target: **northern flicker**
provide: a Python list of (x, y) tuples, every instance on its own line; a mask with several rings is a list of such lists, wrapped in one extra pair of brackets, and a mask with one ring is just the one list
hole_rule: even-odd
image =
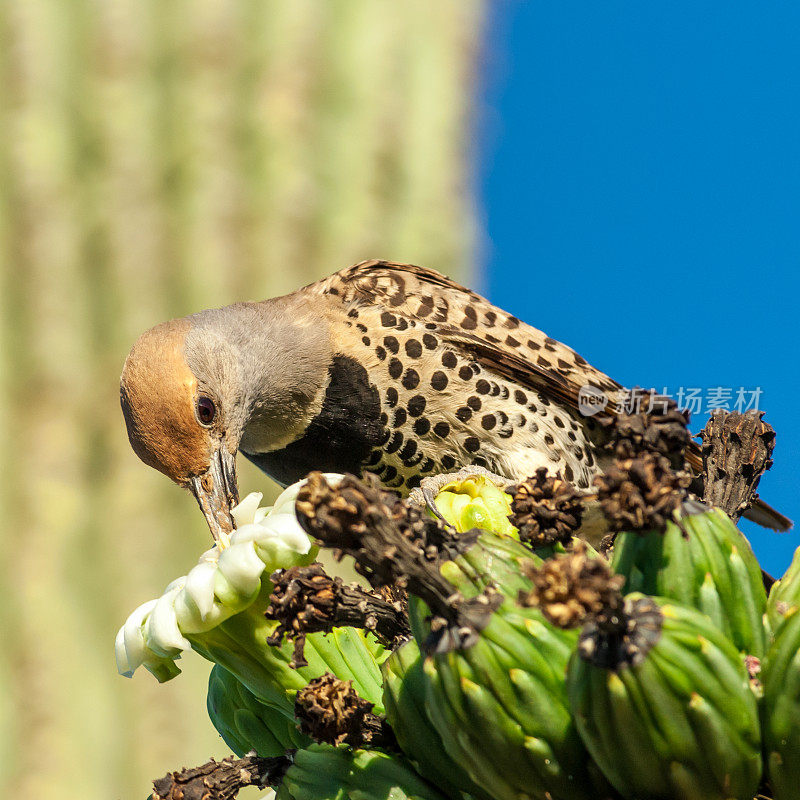
[[(235, 459), (237, 450), (283, 486), (300, 479), (311, 470), (377, 474), (384, 484), (407, 494), (425, 478), (473, 464), (514, 480), (530, 475), (543, 466), (584, 489), (607, 462), (596, 435), (598, 417), (612, 412), (626, 390), (571, 349), (432, 269), (371, 260), (354, 265), (282, 297), (206, 311), (158, 325), (141, 336), (127, 358), (121, 378), (121, 402), (132, 447), (142, 460), (194, 493), (217, 539), (233, 529), (230, 508), (237, 498)], [(607, 401), (597, 416), (581, 413), (579, 398), (586, 389)], [(781, 529), (790, 523), (764, 505), (756, 511), (762, 523)], [(695, 449), (688, 456), (700, 465)]]

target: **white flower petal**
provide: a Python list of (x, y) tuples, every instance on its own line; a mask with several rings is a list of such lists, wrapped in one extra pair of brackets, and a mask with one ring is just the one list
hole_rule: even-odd
[(258, 557), (252, 542), (239, 542), (230, 546), (223, 551), (218, 562), (218, 568), (231, 586), (241, 594), (246, 596), (255, 592), (260, 584), (260, 577), (264, 570), (264, 562)]
[(256, 540), (257, 544), (273, 539), (278, 538), (288, 547), (295, 552), (305, 554), (311, 549), (312, 543), (310, 538), (301, 527), (293, 511), (289, 513), (278, 513), (269, 515), (264, 524), (264, 533)]
[(241, 502), (231, 509), (231, 513), (237, 528), (241, 526), (252, 522), (255, 513), (263, 497), (263, 493), (253, 492), (245, 497)]
[(190, 571), (186, 577), (184, 591), (197, 608), (202, 620), (206, 618), (214, 606), (214, 577), (217, 567), (216, 562), (202, 561)]
[(172, 588), (164, 593), (157, 601), (150, 615), (145, 624), (145, 639), (148, 647), (160, 655), (167, 657), (173, 656), (173, 650), (182, 651), (190, 648), (190, 643), (182, 635), (179, 628), (174, 603), (177, 594), (182, 590), (184, 578), (180, 578), (180, 585), (177, 580), (170, 584)]
[(154, 599), (139, 606), (131, 613), (125, 623), (120, 629), (115, 641), (115, 652), (118, 670), (124, 676), (131, 677), (137, 668), (141, 666), (145, 657), (146, 647), (145, 640), (142, 628), (144, 622), (158, 601)]

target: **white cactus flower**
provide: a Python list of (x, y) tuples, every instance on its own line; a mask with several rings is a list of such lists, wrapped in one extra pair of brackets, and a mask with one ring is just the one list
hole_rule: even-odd
[[(139, 666), (145, 666), (161, 683), (181, 672), (174, 663), (191, 645), (186, 637), (208, 631), (252, 604), (260, 592), (262, 574), (270, 575), (276, 570), (312, 561), (316, 553), (315, 546), (296, 520), (294, 505), (298, 491), (305, 481), (301, 481), (287, 488), (270, 508), (259, 507), (263, 494), (250, 493), (231, 511), (236, 527), (227, 546), (218, 545), (202, 554), (197, 565), (187, 575), (170, 582), (161, 597), (143, 604), (132, 613), (115, 638), (115, 651), (118, 670), (123, 676), (131, 677)], [(328, 482), (339, 483), (340, 475), (327, 473)]]

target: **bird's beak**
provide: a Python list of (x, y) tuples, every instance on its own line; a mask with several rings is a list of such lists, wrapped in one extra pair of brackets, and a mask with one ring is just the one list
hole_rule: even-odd
[(235, 454), (231, 454), (222, 443), (212, 456), (209, 468), (204, 474), (190, 479), (190, 487), (207, 521), (213, 537), (218, 544), (225, 548), (229, 543), (230, 535), (235, 527), (231, 509), (239, 502), (235, 463)]

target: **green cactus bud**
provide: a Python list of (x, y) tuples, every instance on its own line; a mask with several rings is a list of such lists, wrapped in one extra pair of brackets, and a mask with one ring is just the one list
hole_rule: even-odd
[(277, 790), (277, 800), (446, 800), (445, 796), (417, 774), (402, 756), (376, 751), (354, 750), (344, 746), (312, 745), (296, 752), (292, 763)]
[[(760, 677), (763, 687), (762, 714), (762, 728), (764, 740), (765, 765), (775, 800), (792, 800), (797, 797), (800, 784), (800, 606), (794, 604), (780, 614), (780, 619), (774, 628), (774, 641), (762, 663)], [(795, 559), (786, 578), (796, 579), (795, 565), (798, 559), (795, 555)]]
[(383, 664), (384, 684), (384, 703), (387, 719), (404, 753), (424, 776), (449, 797), (460, 798), (465, 792), (477, 800), (491, 800), (491, 796), (478, 787), (469, 777), (462, 767), (445, 750), (441, 738), (430, 720), (425, 699), (425, 677), (423, 673), (423, 660), (416, 642), (412, 639), (397, 649)]
[(281, 757), (287, 750), (308, 746), (312, 741), (299, 732), (294, 719), (291, 715), (287, 716), (285, 709), (264, 704), (230, 673), (216, 664), (210, 672), (207, 700), (207, 709), (212, 723), (228, 746), (240, 757), (254, 749), (260, 757)]
[(590, 759), (571, 716), (564, 679), (567, 664), (577, 639), (577, 632), (559, 630), (547, 622), (538, 609), (520, 608), (507, 597), (471, 646), (429, 656), (424, 663), (428, 714), (448, 754), (465, 769), (474, 783), (491, 788), (492, 797), (502, 800), (560, 798), (564, 800), (592, 800), (609, 796), (594, 786), (588, 765)]
[(574, 718), (588, 749), (612, 784), (624, 797), (654, 800), (751, 800), (758, 786), (762, 768), (757, 702), (749, 684), (749, 675), (736, 648), (704, 614), (669, 600), (630, 594), (619, 608), (608, 607), (583, 627), (578, 649), (569, 663), (567, 685)]
[(461, 533), (476, 528), (494, 532), (501, 535), (516, 536), (516, 529), (510, 522), (508, 518), (511, 513), (510, 496), (484, 476), (478, 475), (455, 481), (443, 487), (436, 497), (436, 506), (446, 521), (452, 525)]
[(351, 680), (358, 693), (382, 710), (382, 681), (379, 666), (388, 654), (372, 635), (352, 628), (337, 628), (329, 634), (313, 633), (306, 638), (305, 653), (308, 665), (295, 670), (292, 665), (292, 647), (288, 642), (276, 648), (265, 643), (278, 624), (264, 617), (272, 587), (268, 577), (276, 569), (312, 563), (316, 550), (296, 519), (293, 504), (301, 483), (293, 485), (280, 496), (272, 510), (257, 508), (261, 495), (250, 495), (233, 511), (237, 526), (227, 547), (216, 547), (204, 554), (197, 566), (186, 576), (172, 582), (161, 597), (138, 608), (120, 630), (115, 644), (119, 673), (129, 676), (142, 664), (161, 681), (168, 680), (180, 672), (175, 662), (189, 648), (229, 671), (263, 703), (281, 708), (291, 717), (294, 693), (314, 678), (330, 671), (343, 680)]
[(774, 583), (769, 593), (767, 604), (767, 615), (770, 626), (773, 630), (777, 630), (782, 620), (800, 606), (800, 548), (798, 548), (789, 567), (780, 580)]
[(733, 642), (741, 652), (761, 658), (764, 654), (767, 638), (764, 623), (766, 596), (759, 564), (746, 538), (722, 510), (709, 508), (695, 501), (686, 501), (675, 513), (672, 521), (667, 521), (663, 530), (627, 531), (617, 534), (612, 557), (612, 568), (626, 579), (625, 592), (638, 592), (665, 597), (695, 608), (707, 615)]

